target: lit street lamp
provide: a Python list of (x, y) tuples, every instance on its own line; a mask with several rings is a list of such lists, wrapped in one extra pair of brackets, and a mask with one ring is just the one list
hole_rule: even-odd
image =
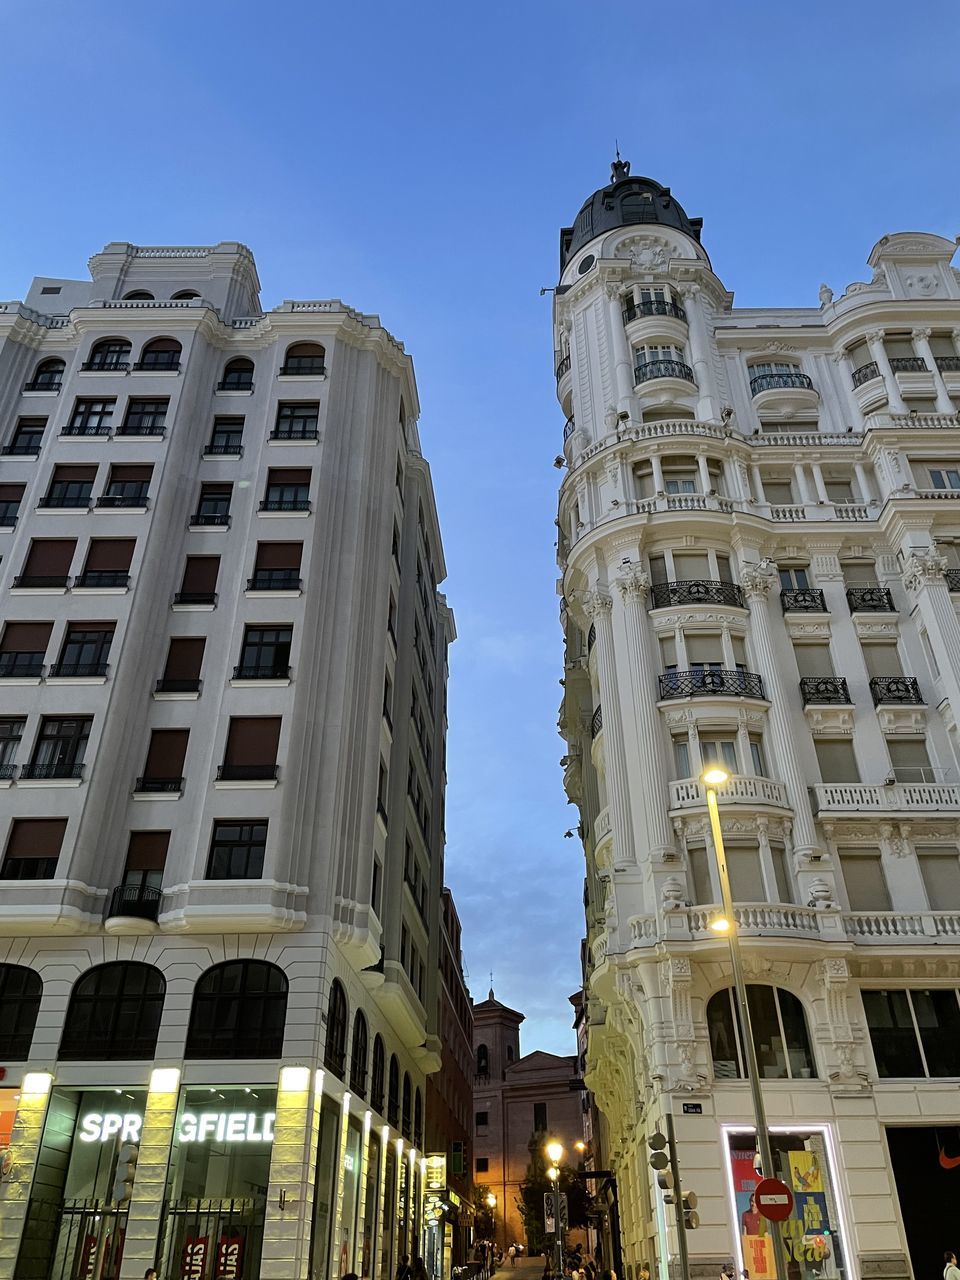
[(491, 1233), (494, 1243), (496, 1242), (497, 1233), (496, 1226), (495, 1211), (497, 1203), (497, 1196), (490, 1191), (485, 1198), (485, 1202), (489, 1210), (492, 1225), (492, 1229)]
[(551, 1163), (550, 1167), (546, 1170), (547, 1176), (557, 1189), (555, 1215), (556, 1263), (556, 1273), (558, 1277), (563, 1275), (562, 1239), (560, 1204), (560, 1195), (558, 1183), (559, 1175), (559, 1165), (564, 1153), (564, 1148), (559, 1141), (553, 1139), (545, 1144), (544, 1151)]
[[(711, 929), (728, 937), (734, 989), (741, 1022), (746, 1072), (750, 1086), (756, 1123), (757, 1147), (760, 1156), (762, 1177), (775, 1178), (773, 1158), (765, 1111), (739, 943), (737, 923), (732, 899), (729, 875), (718, 809), (717, 787), (723, 786), (731, 779), (727, 769), (714, 765), (703, 772), (702, 778), (705, 788), (708, 811), (720, 882), (722, 914), (710, 921)], [(788, 1272), (782, 1234), (778, 1224), (771, 1223), (770, 1231), (778, 1280), (787, 1280)]]

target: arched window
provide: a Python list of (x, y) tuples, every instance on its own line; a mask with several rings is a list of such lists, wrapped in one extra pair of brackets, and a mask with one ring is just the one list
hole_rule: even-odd
[(406, 1138), (411, 1138), (412, 1126), (411, 1083), (409, 1074), (405, 1072), (403, 1077), (402, 1100), (401, 1133)]
[(134, 367), (141, 370), (169, 371), (179, 369), (182, 349), (181, 343), (173, 338), (162, 337), (151, 340), (141, 350), (140, 359)]
[(388, 1089), (388, 1105), (387, 1118), (390, 1123), (396, 1126), (399, 1122), (400, 1110), (400, 1087), (399, 1064), (396, 1055), (392, 1055), (389, 1064)]
[(129, 366), (129, 358), (131, 350), (131, 344), (128, 340), (121, 338), (106, 338), (97, 342), (91, 350), (89, 358), (82, 368), (88, 371), (126, 370)]
[(418, 1148), (422, 1146), (423, 1134), (423, 1103), (421, 1091), (418, 1086), (415, 1092), (414, 1105), (413, 1140)]
[(154, 300), (154, 295), (148, 291), (142, 290), (134, 290), (125, 295), (125, 300), (142, 301)]
[(185, 300), (196, 299), (200, 297), (200, 294), (194, 290), (187, 289), (176, 292), (172, 296), (172, 300)]
[(358, 1010), (355, 1016), (351, 1052), (350, 1085), (351, 1090), (360, 1098), (366, 1098), (368, 1047), (368, 1033), (366, 1019), (362, 1011)]
[(479, 1076), (485, 1076), (489, 1075), (489, 1054), (487, 1044), (481, 1044), (477, 1047), (476, 1054), (476, 1074)]
[(0, 1060), (23, 1061), (28, 1058), (42, 995), (42, 983), (38, 973), (22, 965), (0, 964)]
[(335, 978), (331, 984), (328, 1000), (327, 1025), (324, 1064), (340, 1078), (344, 1078), (346, 1062), (346, 1047), (348, 1012), (346, 995), (340, 982)]
[(506, 1047), (506, 1056), (508, 1064), (514, 1062), (514, 1050), (513, 1045), (509, 1044)]
[[(747, 996), (760, 1076), (765, 1079), (793, 1079), (815, 1077), (816, 1071), (803, 1006), (797, 997), (787, 990), (762, 985), (748, 985)], [(742, 1030), (732, 987), (715, 992), (707, 1003), (707, 1018), (715, 1077), (719, 1079), (746, 1078)]]
[(40, 362), (36, 368), (32, 379), (26, 386), (25, 390), (32, 391), (52, 391), (60, 389), (65, 368), (65, 363), (62, 359), (52, 358)]
[(216, 965), (206, 971), (198, 981), (194, 995), (184, 1057), (219, 1059), (242, 1058), (277, 1058), (282, 1053), (288, 989), (287, 977), (277, 965), (258, 960), (237, 960)]
[(287, 349), (283, 365), (280, 372), (284, 375), (311, 376), (318, 376), (325, 373), (325, 349), (320, 344), (305, 342), (293, 344)]
[(253, 390), (254, 363), (250, 360), (245, 358), (236, 358), (229, 361), (224, 368), (222, 380), (218, 385), (218, 390)]
[(155, 1056), (157, 1039), (165, 993), (165, 981), (160, 971), (151, 965), (135, 962), (112, 962), (92, 968), (75, 983), (71, 994), (58, 1054), (60, 1059), (151, 1059)]
[(371, 1081), (371, 1104), (374, 1110), (383, 1114), (385, 1081), (385, 1049), (382, 1037), (378, 1033), (374, 1039)]

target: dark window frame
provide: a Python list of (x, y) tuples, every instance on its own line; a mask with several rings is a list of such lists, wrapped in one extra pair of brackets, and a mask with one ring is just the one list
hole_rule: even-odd
[(342, 1080), (345, 1076), (347, 1031), (349, 1017), (347, 999), (343, 986), (338, 979), (334, 978), (331, 983), (327, 1005), (327, 1021), (324, 1054), (324, 1066)]
[[(208, 858), (206, 880), (262, 879), (265, 857), (268, 823), (266, 819), (242, 819), (218, 819), (214, 821)], [(238, 851), (242, 856), (242, 870), (236, 870)], [(231, 829), (236, 829), (237, 835), (230, 838), (226, 833)]]
[[(134, 961), (117, 961), (95, 966), (82, 975), (73, 986), (58, 1050), (58, 1059), (67, 1061), (86, 1060), (152, 1060), (156, 1055), (156, 1048), (165, 997), (166, 981), (161, 971), (155, 966)], [(116, 990), (103, 990), (115, 985)]]
[(350, 1089), (358, 1098), (365, 1099), (367, 1090), (368, 1050), (369, 1040), (367, 1022), (363, 1011), (358, 1009), (355, 1015), (351, 1047), (350, 1076)]
[[(289, 982), (283, 970), (270, 962), (248, 958), (217, 964), (206, 970), (198, 981), (194, 991), (184, 1054), (185, 1059), (273, 1059), (282, 1056), (289, 988)], [(226, 981), (230, 989), (223, 990)]]
[(8, 963), (0, 963), (0, 1060), (18, 1062), (28, 1061), (43, 992), (43, 983), (38, 973), (26, 966)]

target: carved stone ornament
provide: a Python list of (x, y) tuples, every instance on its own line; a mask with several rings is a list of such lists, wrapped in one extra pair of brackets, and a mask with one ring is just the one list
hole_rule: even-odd
[(650, 584), (649, 574), (639, 565), (632, 563), (623, 567), (616, 580), (618, 588), (624, 600), (631, 600), (641, 603), (645, 600)]
[(826, 283), (822, 283), (819, 289), (818, 294), (821, 306), (829, 305), (833, 300), (834, 295), (833, 291)]
[(906, 288), (911, 293), (923, 296), (931, 296), (937, 292), (938, 281), (935, 275), (925, 272), (909, 273), (905, 279)]
[(622, 242), (615, 251), (615, 257), (628, 259), (634, 270), (645, 273), (663, 271), (668, 261), (668, 251), (669, 247), (665, 241), (645, 236), (641, 237), (635, 236)]
[(782, 341), (770, 341), (760, 349), (764, 353), (768, 353), (772, 354), (779, 353), (795, 353), (798, 349), (796, 345), (786, 343)]
[(912, 553), (904, 568), (903, 581), (907, 590), (918, 591), (928, 584), (942, 579), (948, 565), (947, 559), (931, 549)]
[(777, 578), (776, 568), (772, 560), (766, 559), (756, 564), (749, 565), (744, 567), (741, 574), (741, 585), (747, 597), (751, 599), (765, 599), (775, 585)]
[(684, 905), (685, 901), (685, 888), (683, 884), (677, 877), (671, 876), (662, 883), (661, 894), (664, 908), (668, 910), (675, 909)]
[(605, 615), (609, 615), (612, 609), (612, 598), (607, 592), (599, 590), (579, 592), (579, 599), (582, 607), (587, 616), (594, 621)]

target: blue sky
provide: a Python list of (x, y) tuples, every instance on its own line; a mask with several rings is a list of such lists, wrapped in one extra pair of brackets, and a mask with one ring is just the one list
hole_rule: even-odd
[(422, 403), (421, 434), (433, 467), (459, 636), (451, 657), (447, 875), (463, 918), (465, 958), (474, 995), (483, 998), (492, 968), (498, 997), (526, 1013), (524, 1048), (572, 1052), (568, 996), (579, 984), (582, 854), (562, 833), (577, 821), (562, 792), (556, 722), (562, 672), (553, 541), (562, 417), (554, 397), (549, 299), (537, 293), (556, 279), (558, 231), (607, 177), (615, 137), (635, 170), (670, 185), (691, 216), (704, 216), (704, 244), (739, 305), (815, 305), (821, 280), (837, 290), (866, 274), (865, 257), (882, 233), (898, 230), (960, 231), (958, 165), (960, 8), (954, 3), (686, 3), (682, 5), (531, 0), (467, 5), (170, 0), (161, 7), (110, 0), (5, 0), (0, 65), (6, 114), (0, 138), (0, 297), (22, 297), (33, 274), (83, 276), (88, 256), (110, 240), (175, 244), (241, 239), (256, 253), (267, 308), (287, 297), (336, 297), (379, 315), (414, 355)]

